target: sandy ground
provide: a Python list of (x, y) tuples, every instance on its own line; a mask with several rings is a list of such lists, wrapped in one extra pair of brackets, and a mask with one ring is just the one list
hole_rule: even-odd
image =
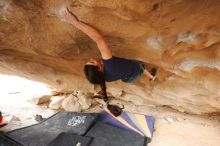
[[(181, 113), (166, 107), (138, 107), (136, 112), (152, 115), (156, 118), (155, 129), (152, 141), (148, 146), (220, 146), (220, 117), (217, 116), (213, 117), (204, 117), (200, 116)], [(30, 94), (35, 93), (30, 91), (30, 89), (36, 89), (30, 86), (30, 84), (24, 83), (18, 87), (12, 86), (13, 84), (9, 85), (10, 90), (5, 89), (0, 98), (0, 109), (4, 114), (7, 117), (12, 119), (8, 126), (0, 129), (0, 131), (9, 131), (18, 128), (30, 125), (37, 123), (34, 119), (35, 114), (39, 114), (44, 117), (48, 117), (52, 115), (58, 111), (49, 110), (45, 107), (36, 106), (29, 102)], [(7, 86), (0, 86), (1, 89)], [(97, 111), (97, 109), (92, 109), (92, 111)], [(46, 92), (48, 90), (43, 90)], [(24, 91), (29, 91), (28, 93)]]
[(196, 116), (180, 113), (173, 111), (168, 110), (170, 109), (166, 109), (156, 114), (152, 114), (156, 116), (155, 131), (154, 136), (151, 143), (150, 142), (149, 146), (219, 146), (220, 144), (220, 121), (219, 117), (208, 117), (210, 118), (204, 117)]

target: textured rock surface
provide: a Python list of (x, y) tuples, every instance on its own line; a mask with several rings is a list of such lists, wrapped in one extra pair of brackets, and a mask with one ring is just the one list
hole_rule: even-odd
[(137, 105), (152, 105), (161, 106), (166, 105), (184, 112), (199, 114), (211, 114), (220, 113), (220, 11), (220, 1), (216, 0), (198, 0), (194, 1), (188, 0), (126, 0), (128, 1), (121, 0), (55, 0), (51, 1), (37, 0), (0, 0), (0, 73), (7, 74), (16, 75), (46, 83), (58, 91), (67, 91), (78, 90), (91, 91), (92, 87), (85, 79), (83, 73), (83, 64), (87, 61), (89, 57), (100, 56), (95, 44), (83, 33), (71, 26), (62, 22), (54, 16), (61, 5), (66, 5), (71, 10), (75, 12), (79, 19), (84, 21), (99, 29), (104, 35), (109, 46), (115, 55), (123, 57), (138, 59), (153, 64), (159, 68), (158, 79), (154, 82), (149, 82), (145, 76), (135, 84), (126, 84), (118, 82), (108, 84), (109, 89), (112, 87), (122, 89), (125, 94), (119, 98), (122, 100), (129, 101)]
[(81, 112), (82, 110), (82, 108), (79, 102), (78, 103), (78, 98), (76, 96), (72, 95), (69, 96), (63, 100), (62, 104), (62, 108), (66, 111), (77, 112)]
[(38, 95), (33, 95), (35, 96), (31, 97), (30, 102), (37, 105), (45, 103), (50, 101), (51, 97), (51, 95), (40, 95), (42, 96)]
[(52, 95), (51, 100), (48, 107), (51, 109), (57, 110), (62, 108), (62, 103), (64, 99), (65, 101), (65, 96), (53, 96)]

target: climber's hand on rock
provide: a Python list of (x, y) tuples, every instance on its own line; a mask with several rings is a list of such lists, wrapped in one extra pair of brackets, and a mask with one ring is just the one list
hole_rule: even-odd
[(156, 78), (156, 76), (151, 76), (153, 77), (149, 79), (152, 81), (154, 81)]
[(156, 77), (155, 75), (152, 79), (153, 82), (156, 78)]
[(64, 21), (71, 24), (74, 24), (78, 22), (78, 18), (66, 8), (64, 8), (60, 10), (60, 14), (62, 21)]

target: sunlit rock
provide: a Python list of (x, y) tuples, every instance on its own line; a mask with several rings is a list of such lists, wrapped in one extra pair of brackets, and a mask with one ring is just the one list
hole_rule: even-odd
[(74, 112), (78, 112), (82, 111), (82, 107), (80, 103), (79, 102), (79, 98), (71, 94), (72, 95), (70, 95), (66, 98), (64, 99), (62, 103), (62, 107), (65, 111)]
[(37, 105), (49, 102), (51, 98), (51, 95), (43, 95), (41, 96), (33, 96), (30, 100), (30, 102), (36, 104)]
[(85, 93), (78, 91), (77, 90), (75, 94), (74, 94), (78, 99), (78, 101), (82, 108), (84, 110), (88, 109), (91, 105), (92, 104), (92, 100), (90, 95), (86, 95)]
[(51, 101), (49, 105), (49, 108), (52, 109), (56, 110), (61, 109), (63, 100), (67, 97), (64, 96), (52, 96), (51, 99)]

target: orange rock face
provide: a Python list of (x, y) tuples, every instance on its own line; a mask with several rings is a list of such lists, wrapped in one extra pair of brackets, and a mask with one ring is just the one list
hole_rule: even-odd
[(61, 6), (66, 6), (78, 16), (80, 20), (90, 24), (99, 30), (104, 36), (114, 55), (122, 57), (137, 59), (149, 63), (153, 66), (158, 68), (158, 79), (154, 82), (149, 82), (145, 76), (137, 82), (131, 85), (118, 82), (108, 84), (109, 88), (114, 87), (124, 89), (125, 93), (136, 95), (134, 98), (141, 97), (138, 102), (133, 103), (146, 105), (150, 102), (158, 106), (166, 105), (184, 112), (199, 114), (220, 113), (220, 11), (220, 1), (214, 0), (210, 1), (198, 0), (194, 1), (186, 0), (156, 0), (154, 1), (148, 0), (107, 0), (103, 1), (99, 0), (55, 0), (51, 1), (37, 0), (2, 0), (0, 3), (0, 73), (5, 74), (18, 75), (29, 79), (43, 82), (60, 91), (66, 91), (78, 89), (87, 91), (91, 91), (92, 87), (85, 78), (83, 74), (83, 64), (91, 57), (100, 56), (96, 44), (84, 34), (72, 26), (63, 22), (55, 16)]

